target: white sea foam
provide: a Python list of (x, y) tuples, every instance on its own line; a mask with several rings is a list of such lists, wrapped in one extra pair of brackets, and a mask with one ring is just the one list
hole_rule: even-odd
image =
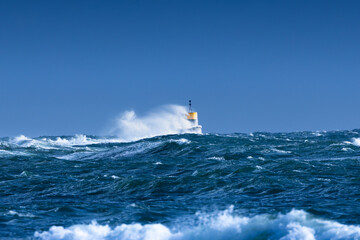
[(272, 151), (277, 153), (284, 154), (289, 154), (292, 152), (290, 151), (280, 150), (275, 148), (271, 148)]
[(190, 224), (186, 220), (182, 225), (178, 225), (170, 227), (162, 224), (147, 224), (143, 225), (138, 223), (130, 224), (122, 224), (113, 228), (107, 225), (100, 225), (94, 222), (88, 225), (79, 224), (65, 228), (61, 226), (53, 226), (47, 231), (41, 232), (37, 231), (34, 235), (37, 238), (49, 240), (56, 239), (105, 239), (154, 240), (179, 240), (202, 239), (267, 239), (296, 240), (355, 239), (360, 239), (360, 226), (352, 225), (346, 225), (333, 221), (322, 220), (314, 217), (302, 210), (293, 210), (286, 214), (278, 214), (277, 216), (263, 215), (259, 215), (252, 217), (245, 217), (236, 215), (233, 211), (233, 206), (226, 210), (213, 214), (198, 213), (193, 217), (197, 219), (196, 224)]
[(33, 147), (45, 149), (52, 149), (55, 147), (50, 146), (47, 142), (40, 140), (29, 138), (23, 135), (20, 135), (10, 140), (11, 143), (22, 147)]
[(324, 135), (319, 132), (317, 130), (316, 132), (312, 132), (311, 134), (317, 137)]
[(224, 159), (226, 158), (222, 157), (212, 156), (214, 157), (210, 157), (207, 159), (212, 160), (226, 160)]
[[(353, 138), (351, 142), (350, 143), (356, 146), (360, 146), (360, 138)], [(346, 142), (344, 143), (348, 143), (350, 142)]]
[(14, 138), (15, 142), (28, 141), (32, 140), (32, 139), (27, 137), (23, 135), (22, 135), (15, 137), (15, 140)]
[(35, 139), (27, 137), (23, 135), (16, 137), (10, 141), (13, 144), (23, 147), (33, 147), (43, 149), (55, 149), (65, 147), (82, 146), (95, 144), (110, 143), (119, 143), (125, 141), (115, 138), (92, 138), (82, 134), (78, 134), (73, 137), (67, 137), (69, 138), (62, 137), (58, 137), (54, 140), (50, 138), (35, 138)]
[(9, 210), (7, 213), (7, 215), (9, 215), (21, 217), (27, 217), (31, 218), (35, 217), (33, 214), (29, 213), (20, 213), (16, 211), (12, 210)]
[(79, 134), (69, 139), (58, 137), (57, 136), (56, 140), (47, 139), (45, 138), (41, 140), (46, 141), (48, 141), (50, 144), (55, 145), (65, 146), (82, 145), (87, 145), (100, 143), (102, 142), (96, 139), (92, 139), (83, 134)]
[(174, 142), (180, 144), (180, 145), (187, 144), (191, 143), (191, 141), (187, 139), (183, 138), (179, 139), (177, 139), (173, 140), (175, 139), (170, 139), (169, 142)]
[(72, 137), (68, 139), (66, 138), (57, 137), (56, 140), (48, 139), (44, 138), (41, 140), (47, 142), (50, 144), (56, 146), (70, 147), (75, 145), (80, 146), (96, 144), (109, 143), (118, 143), (123, 142), (122, 140), (115, 138), (92, 138), (82, 134), (78, 134), (74, 136), (76, 137)]
[(132, 141), (156, 136), (173, 134), (186, 133), (201, 133), (201, 129), (191, 129), (196, 126), (186, 119), (187, 110), (184, 106), (172, 105), (168, 105), (160, 108), (151, 112), (144, 116), (138, 117), (134, 111), (125, 111), (116, 121), (115, 127), (109, 131), (111, 134), (115, 134), (121, 139), (127, 141)]

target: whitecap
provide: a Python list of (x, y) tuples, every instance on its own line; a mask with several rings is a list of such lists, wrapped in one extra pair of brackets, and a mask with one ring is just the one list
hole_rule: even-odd
[(277, 153), (284, 154), (289, 154), (292, 152), (290, 151), (281, 150), (274, 148), (271, 149), (271, 150)]
[(190, 140), (183, 138), (179, 139), (175, 139), (177, 140), (171, 139), (170, 138), (169, 142), (173, 142), (177, 143), (181, 145), (185, 144), (189, 144), (192, 142)]
[[(92, 138), (82, 134), (77, 134), (73, 137), (58, 137), (54, 140), (50, 138), (44, 138), (38, 139), (34, 138), (29, 138), (23, 135), (13, 138), (10, 142), (19, 146), (24, 147), (33, 147), (46, 150), (57, 149), (65, 147), (71, 148), (75, 146), (83, 146), (96, 144), (111, 143), (120, 143), (125, 141), (117, 138)], [(87, 147), (85, 147), (86, 150), (91, 150)]]
[(207, 159), (212, 160), (225, 160), (225, 158), (221, 156), (222, 157), (212, 156), (214, 157), (210, 157)]
[(25, 141), (31, 141), (32, 139), (27, 137), (23, 135), (21, 135), (16, 137), (15, 136), (14, 141), (17, 143)]
[(334, 240), (339, 239), (360, 239), (360, 226), (343, 224), (333, 221), (319, 219), (309, 214), (302, 210), (293, 210), (286, 214), (278, 214), (277, 216), (265, 215), (257, 215), (253, 217), (247, 217), (236, 215), (231, 205), (229, 208), (224, 211), (212, 214), (198, 213), (193, 217), (198, 219), (192, 224), (187, 221), (172, 227), (157, 223), (151, 224), (142, 224), (138, 223), (128, 224), (121, 224), (113, 228), (107, 225), (100, 225), (94, 221), (90, 225), (81, 224), (75, 225), (65, 228), (61, 226), (53, 226), (47, 231), (36, 231), (34, 235), (37, 238), (50, 240), (55, 239), (115, 239), (146, 240), (179, 240), (202, 239), (269, 239), (292, 240), (321, 240), (330, 239)]
[(97, 144), (110, 143), (119, 143), (124, 142), (123, 140), (115, 138), (92, 138), (82, 134), (76, 134), (75, 136), (68, 139), (66, 138), (57, 137), (56, 140), (46, 139), (50, 144), (62, 146), (73, 146), (75, 145), (80, 146)]
[(317, 137), (321, 136), (324, 135), (319, 132), (312, 132), (311, 134)]
[[(360, 138), (353, 138), (351, 142), (350, 143), (356, 146), (360, 146)], [(347, 143), (349, 142), (344, 142)]]
[(16, 211), (12, 210), (9, 210), (7, 213), (7, 215), (9, 215), (21, 217), (27, 217), (32, 218), (36, 216), (30, 213), (20, 213)]

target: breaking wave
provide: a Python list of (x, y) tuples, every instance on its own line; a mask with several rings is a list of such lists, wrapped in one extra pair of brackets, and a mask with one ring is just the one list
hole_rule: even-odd
[(269, 239), (296, 240), (355, 239), (360, 239), (360, 227), (353, 225), (346, 225), (333, 221), (319, 219), (302, 210), (293, 210), (286, 214), (278, 214), (277, 216), (267, 215), (257, 215), (253, 217), (245, 217), (236, 215), (232, 205), (227, 210), (212, 214), (196, 213), (194, 224), (190, 225), (185, 224), (169, 227), (162, 224), (122, 224), (112, 228), (107, 225), (100, 225), (94, 221), (88, 225), (74, 225), (67, 228), (60, 226), (52, 226), (49, 231), (39, 232), (35, 232), (34, 237), (45, 240), (60, 239), (109, 239), (146, 240), (179, 240), (202, 239)]
[(50, 137), (30, 138), (23, 135), (18, 136), (12, 139), (9, 143), (22, 147), (32, 147), (44, 149), (53, 149), (65, 147), (79, 146), (83, 146), (95, 144), (112, 143), (119, 143), (124, 141), (116, 138), (93, 138), (82, 134), (78, 134), (73, 137)]
[(132, 141), (157, 136), (173, 134), (188, 133), (201, 133), (201, 129), (191, 129), (197, 125), (190, 122), (185, 118), (187, 111), (184, 106), (174, 105), (168, 105), (160, 108), (151, 112), (144, 116), (138, 117), (134, 111), (126, 111), (116, 120), (115, 127), (109, 133), (117, 135), (121, 139), (125, 141)]

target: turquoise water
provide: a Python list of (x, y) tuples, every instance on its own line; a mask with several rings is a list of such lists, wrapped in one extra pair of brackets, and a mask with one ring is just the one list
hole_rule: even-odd
[(360, 239), (360, 130), (347, 131), (237, 134), (184, 134), (161, 136), (130, 142), (122, 142), (116, 138), (79, 135), (73, 136), (50, 136), (35, 138), (20, 137), (0, 139), (0, 235), (2, 239), (211, 239)]

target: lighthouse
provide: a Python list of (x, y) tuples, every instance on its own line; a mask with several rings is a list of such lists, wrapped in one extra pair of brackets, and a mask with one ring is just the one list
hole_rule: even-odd
[(192, 104), (190, 99), (189, 102), (189, 108), (187, 116), (187, 120), (191, 122), (195, 125), (198, 125), (198, 116), (197, 112), (193, 112), (192, 109)]

